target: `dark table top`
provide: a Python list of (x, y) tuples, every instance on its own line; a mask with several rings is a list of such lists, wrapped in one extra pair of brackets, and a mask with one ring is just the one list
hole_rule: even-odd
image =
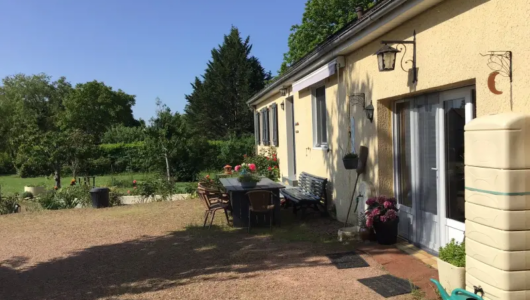
[(243, 188), (237, 178), (220, 178), (220, 181), (224, 187), (228, 192), (233, 191), (246, 191), (264, 189), (282, 189), (286, 187), (281, 184), (273, 181), (267, 178), (262, 178), (260, 182), (258, 182), (256, 186), (252, 188)]

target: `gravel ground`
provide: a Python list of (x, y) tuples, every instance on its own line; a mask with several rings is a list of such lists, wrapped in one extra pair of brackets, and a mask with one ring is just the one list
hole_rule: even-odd
[[(253, 233), (219, 226), (206, 231), (198, 226), (201, 222), (202, 208), (198, 200), (184, 200), (172, 202), (152, 203), (97, 210), (85, 209), (39, 212), (0, 216), (0, 300), (27, 299), (208, 299), (384, 299), (355, 280), (387, 273), (371, 257), (363, 256), (371, 266), (367, 268), (339, 270), (332, 266), (324, 254), (349, 250), (348, 246), (322, 240), (335, 234), (338, 223), (316, 219), (303, 222), (297, 220), (286, 222), (271, 235), (265, 230), (257, 230)], [(410, 294), (390, 299), (414, 299)], [(216, 218), (220, 226), (223, 220), (221, 215)]]

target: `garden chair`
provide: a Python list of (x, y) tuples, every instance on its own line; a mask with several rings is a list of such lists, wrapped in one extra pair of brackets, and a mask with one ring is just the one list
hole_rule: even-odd
[(204, 190), (208, 195), (211, 203), (215, 203), (219, 202), (228, 205), (228, 210), (232, 215), (232, 208), (230, 202), (230, 195), (226, 193), (224, 193), (218, 189), (214, 189), (210, 188), (204, 186), (199, 183), (198, 185), (198, 189)]
[(230, 205), (222, 202), (219, 198), (215, 197), (210, 193), (207, 190), (199, 188), (197, 191), (199, 197), (205, 206), (205, 219), (203, 224), (203, 228), (205, 227), (211, 215), (210, 223), (208, 228), (211, 228), (211, 226), (215, 217), (215, 213), (219, 210), (223, 210), (225, 214), (228, 226), (229, 225), (230, 227), (230, 223), (228, 213)]
[(274, 193), (270, 191), (262, 190), (254, 190), (256, 191), (251, 191), (246, 194), (248, 198), (249, 202), (249, 209), (248, 232), (250, 232), (252, 220), (252, 215), (261, 214), (269, 216), (270, 224), (270, 230), (272, 230), (272, 224), (274, 209), (275, 206), (273, 201)]

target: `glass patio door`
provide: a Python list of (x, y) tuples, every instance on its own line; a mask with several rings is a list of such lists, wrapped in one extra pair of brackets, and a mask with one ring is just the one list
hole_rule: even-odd
[(400, 208), (400, 220), (399, 231), (400, 235), (411, 241), (431, 250), (437, 251), (440, 243), (440, 220), (438, 212), (439, 186), (439, 168), (438, 164), (439, 158), (439, 119), (440, 103), (439, 94), (431, 94), (396, 102), (394, 120), (395, 170), (396, 194)]
[(441, 146), (439, 150), (441, 154), (440, 181), (443, 187), (440, 191), (442, 201), (440, 207), (443, 217), (441, 220), (441, 242), (442, 246), (449, 242), (453, 238), (460, 242), (464, 240), (465, 224), (465, 195), (464, 152), (464, 126), (474, 118), (474, 112), (473, 87), (466, 87), (447, 91), (440, 93), (440, 100), (443, 107), (439, 117), (441, 121), (439, 142)]

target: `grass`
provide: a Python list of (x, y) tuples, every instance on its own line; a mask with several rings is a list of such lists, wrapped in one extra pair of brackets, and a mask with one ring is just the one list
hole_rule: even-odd
[[(47, 176), (31, 178), (21, 178), (16, 175), (8, 175), (4, 176), (0, 176), (0, 188), (3, 195), (11, 195), (16, 193), (20, 194), (24, 192), (24, 186), (33, 185), (42, 185), (51, 190), (54, 186), (54, 181), (53, 176), (45, 177)], [(131, 184), (131, 188), (123, 187), (119, 187), (118, 190), (123, 193), (127, 193), (127, 190), (132, 189), (132, 181), (134, 180), (141, 181), (146, 178), (154, 176), (154, 174), (146, 173), (122, 173), (120, 174), (96, 176), (96, 186), (101, 187), (108, 187), (115, 186), (117, 181), (123, 182), (128, 180)], [(189, 183), (185, 182), (176, 182), (176, 189), (183, 191), (184, 189)], [(63, 186), (68, 185), (71, 179), (71, 176), (64, 175), (61, 181)]]

